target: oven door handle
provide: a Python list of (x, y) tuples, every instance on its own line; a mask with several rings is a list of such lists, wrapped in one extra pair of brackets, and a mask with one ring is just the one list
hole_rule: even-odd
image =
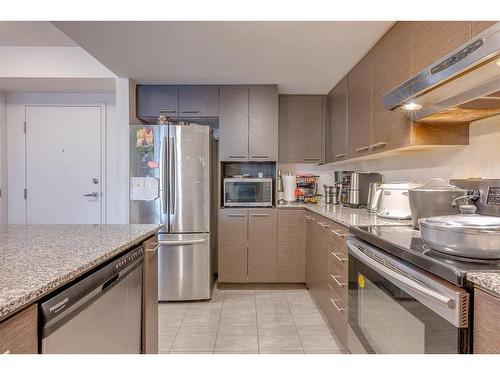
[(348, 244), (351, 254), (370, 267), (391, 281), (395, 281), (431, 299), (452, 309), (454, 308), (454, 299), (443, 295), (408, 278), (386, 267), (380, 263), (374, 260), (352, 245)]

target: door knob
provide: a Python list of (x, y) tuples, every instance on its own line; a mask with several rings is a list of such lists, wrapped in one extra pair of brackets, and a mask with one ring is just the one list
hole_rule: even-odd
[(89, 197), (98, 198), (99, 197), (99, 193), (97, 192), (93, 192), (91, 193), (86, 194), (82, 195), (85, 197)]

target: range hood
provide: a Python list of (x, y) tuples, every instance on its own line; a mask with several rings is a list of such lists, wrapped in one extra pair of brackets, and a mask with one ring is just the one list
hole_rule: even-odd
[(470, 122), (500, 113), (500, 22), (498, 22), (467, 43), (437, 61), (383, 96), (383, 102), (386, 109), (405, 112), (412, 121), (426, 123), (447, 123)]

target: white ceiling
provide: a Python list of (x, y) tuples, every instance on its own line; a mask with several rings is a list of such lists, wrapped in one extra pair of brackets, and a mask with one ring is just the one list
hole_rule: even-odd
[(129, 77), (140, 83), (201, 84), (278, 84), (281, 93), (327, 94), (388, 29), (394, 22), (342, 21), (314, 22), (128, 22), (104, 22), (52, 22), (56, 26), (119, 77)]
[(23, 93), (27, 92), (32, 93), (111, 93), (115, 92), (115, 79), (111, 78), (55, 78), (23, 77), (0, 77), (0, 92), (17, 93)]
[(0, 21), (0, 46), (46, 46), (73, 47), (77, 44), (69, 38), (51, 23), (47, 21)]

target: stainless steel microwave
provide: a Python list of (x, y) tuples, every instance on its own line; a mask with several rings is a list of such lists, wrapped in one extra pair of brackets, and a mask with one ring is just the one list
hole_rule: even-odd
[(224, 193), (223, 203), (224, 207), (271, 207), (273, 195), (272, 193), (273, 187), (273, 183), (272, 178), (224, 178), (223, 195)]

